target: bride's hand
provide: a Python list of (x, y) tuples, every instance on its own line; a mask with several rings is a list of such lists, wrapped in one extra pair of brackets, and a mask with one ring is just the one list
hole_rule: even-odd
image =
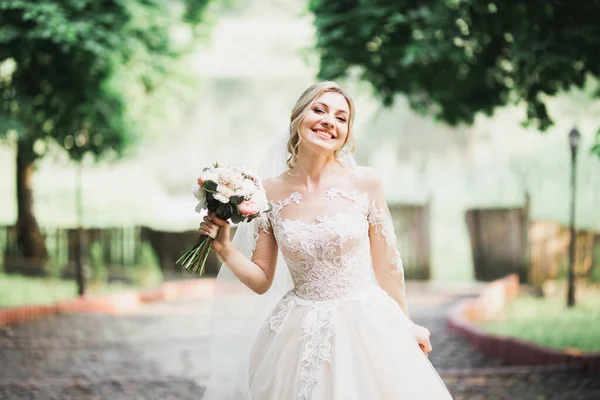
[(424, 354), (428, 357), (428, 353), (432, 351), (432, 347), (430, 341), (430, 331), (426, 328), (412, 323), (411, 330), (414, 338), (415, 338)]
[(222, 253), (228, 249), (231, 245), (230, 225), (228, 221), (219, 218), (213, 213), (209, 211), (207, 215), (203, 218), (203, 222), (200, 225), (199, 232), (204, 235), (209, 235), (217, 226), (219, 229), (216, 237), (212, 243), (212, 249), (220, 256), (224, 255)]

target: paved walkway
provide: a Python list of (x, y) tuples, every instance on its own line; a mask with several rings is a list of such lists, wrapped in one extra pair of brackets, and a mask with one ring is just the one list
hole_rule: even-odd
[[(172, 400), (200, 399), (208, 376), (207, 365), (207, 346), (209, 307), (207, 301), (185, 301), (145, 305), (129, 315), (61, 315), (0, 329), (0, 399), (58, 399), (62, 400), (75, 399), (141, 399)], [(416, 322), (429, 327), (433, 334), (434, 351), (431, 355), (431, 360), (441, 374), (456, 399), (580, 400), (600, 399), (600, 377), (574, 372), (546, 371), (502, 367), (498, 361), (478, 355), (467, 343), (446, 333), (443, 316), (452, 300), (446, 296), (424, 295), (412, 295), (411, 313)]]

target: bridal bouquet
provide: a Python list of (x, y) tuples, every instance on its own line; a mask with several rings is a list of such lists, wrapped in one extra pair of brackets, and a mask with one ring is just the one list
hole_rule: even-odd
[[(204, 168), (197, 181), (193, 186), (193, 193), (198, 202), (195, 210), (199, 213), (206, 209), (212, 212), (219, 218), (229, 220), (233, 223), (250, 222), (262, 213), (271, 211), (271, 205), (267, 199), (266, 194), (259, 177), (242, 166), (230, 167), (217, 163), (212, 167)], [(211, 244), (218, 232), (217, 225), (210, 236), (201, 235), (193, 246), (184, 252), (175, 264), (183, 267), (188, 271), (200, 275), (204, 274), (204, 267), (211, 248)]]

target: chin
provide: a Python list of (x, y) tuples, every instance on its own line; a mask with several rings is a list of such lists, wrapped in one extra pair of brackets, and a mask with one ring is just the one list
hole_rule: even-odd
[(334, 153), (338, 148), (337, 144), (333, 143), (330, 144), (326, 143), (312, 141), (310, 142), (309, 142), (304, 150), (307, 150), (308, 152), (315, 153), (323, 154)]

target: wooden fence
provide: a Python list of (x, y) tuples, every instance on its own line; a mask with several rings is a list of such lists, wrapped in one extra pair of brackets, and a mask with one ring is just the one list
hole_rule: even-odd
[[(544, 281), (566, 277), (568, 262), (569, 229), (554, 222), (528, 221), (526, 209), (521, 208), (469, 209), (465, 215), (470, 237), (476, 280), (488, 281), (516, 272), (523, 281), (539, 287)], [(161, 231), (146, 227), (117, 228), (84, 230), (84, 257), (89, 260), (90, 243), (94, 243), (102, 249), (103, 258), (111, 280), (126, 280), (128, 269), (133, 268), (140, 260), (143, 244), (149, 243), (157, 256), (166, 279), (193, 277), (175, 265), (175, 261), (184, 250), (196, 240), (198, 231), (173, 232)], [(73, 278), (78, 236), (76, 229), (48, 228), (42, 229), (50, 257), (40, 270), (40, 261), (25, 259), (19, 256), (16, 239), (16, 228), (12, 227), (0, 227), (0, 264), (4, 272), (34, 275), (51, 275)], [(425, 280), (430, 279), (430, 209), (428, 204), (422, 205), (390, 204), (390, 210), (395, 226), (398, 248), (402, 255), (407, 279)], [(600, 277), (600, 232), (577, 231), (575, 272), (578, 278), (590, 278), (596, 271), (596, 277)], [(206, 274), (213, 275), (217, 274), (220, 263), (212, 251), (207, 262)]]
[[(139, 262), (143, 243), (149, 243), (157, 256), (162, 270), (167, 279), (193, 277), (189, 273), (176, 266), (175, 262), (182, 252), (194, 243), (198, 236), (197, 230), (179, 232), (163, 231), (145, 227), (125, 227), (101, 229), (83, 229), (83, 238), (84, 258), (89, 261), (91, 244), (96, 242), (102, 249), (104, 262), (109, 272), (109, 280), (126, 280), (127, 270), (133, 267)], [(49, 254), (49, 261), (42, 263), (20, 257), (18, 250), (15, 226), (0, 227), (0, 254), (4, 254), (2, 268), (5, 272), (32, 275), (53, 275), (71, 279), (75, 273), (76, 250), (79, 238), (77, 229), (51, 228), (41, 229)], [(430, 271), (429, 205), (409, 205), (399, 204), (390, 207), (395, 225), (399, 251), (402, 253), (407, 279), (429, 279)], [(221, 264), (212, 251), (206, 263), (206, 275), (216, 275)]]
[[(154, 251), (166, 278), (187, 278), (194, 277), (174, 264), (183, 251), (194, 243), (198, 236), (198, 231), (173, 232), (156, 230), (148, 227), (120, 227), (122, 228), (83, 229), (84, 264), (90, 264), (92, 243), (100, 246), (104, 263), (109, 275), (108, 279), (112, 281), (118, 280), (127, 281), (128, 270), (135, 267), (140, 262), (143, 243), (148, 243)], [(22, 257), (18, 251), (16, 230), (14, 226), (0, 227), (0, 254), (3, 255), (0, 261), (0, 269), (8, 273), (16, 273), (32, 276), (55, 276), (69, 279), (75, 277), (75, 263), (79, 238), (78, 229), (44, 228), (42, 232), (49, 255), (48, 260), (34, 260)], [(207, 275), (215, 275), (218, 271), (219, 263), (215, 255), (211, 253), (207, 262)]]
[[(75, 263), (79, 239), (79, 233), (77, 229), (54, 228), (45, 228), (41, 229), (49, 255), (48, 259), (43, 262), (22, 257), (18, 250), (16, 226), (8, 226), (0, 228), (0, 249), (3, 255), (2, 265), (5, 272), (39, 276), (53, 275), (58, 277), (71, 278), (75, 276)], [(123, 227), (103, 229), (83, 229), (83, 256), (86, 263), (90, 260), (90, 249), (92, 242), (100, 246), (104, 263), (112, 280), (126, 280), (126, 270), (136, 265), (140, 261), (142, 243), (140, 233), (142, 228), (136, 227)]]
[(417, 280), (429, 280), (431, 276), (430, 265), (430, 250), (431, 246), (430, 233), (430, 204), (420, 205), (396, 204), (391, 204), (389, 207), (393, 219), (396, 236), (398, 249), (401, 254), (404, 266), (406, 279)]
[[(183, 252), (194, 244), (200, 234), (195, 230), (176, 232), (156, 230), (148, 227), (143, 227), (141, 231), (142, 240), (150, 243), (158, 258), (162, 269), (168, 274), (175, 275), (181, 275), (185, 277), (192, 275), (175, 265), (176, 261)], [(205, 268), (205, 274), (208, 276), (215, 276), (218, 272), (220, 264), (215, 254), (211, 251), (208, 257)], [(235, 235), (235, 228), (232, 228), (232, 235)]]
[[(570, 229), (554, 222), (536, 221), (531, 223), (530, 230), (530, 266), (528, 279), (529, 283), (535, 286), (540, 286), (544, 281), (567, 277), (570, 236)], [(577, 279), (589, 279), (592, 275), (594, 268), (600, 268), (600, 233), (584, 230), (576, 230), (574, 271)]]
[(514, 209), (498, 208), (496, 209), (475, 209), (466, 211), (466, 219), (471, 245), (475, 277), (478, 281), (490, 281), (498, 279), (511, 273), (517, 273), (521, 281), (527, 280), (527, 252), (528, 248), (527, 241), (527, 213), (525, 209)]
[[(547, 281), (566, 277), (568, 266), (568, 256), (570, 237), (569, 228), (554, 222), (538, 221), (529, 221), (526, 208), (500, 208), (496, 209), (474, 209), (466, 211), (466, 218), (470, 239), (476, 280), (490, 281), (511, 273), (517, 273), (522, 281), (538, 287)], [(576, 254), (574, 266), (577, 279), (590, 279), (595, 269), (600, 269), (600, 233), (583, 230), (577, 230), (576, 235)]]

